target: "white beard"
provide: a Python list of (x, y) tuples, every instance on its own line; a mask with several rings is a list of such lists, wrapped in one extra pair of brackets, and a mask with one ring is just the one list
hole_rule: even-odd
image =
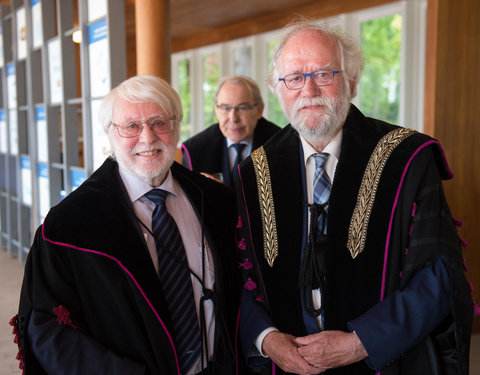
[[(350, 108), (350, 98), (345, 91), (342, 95), (335, 99), (325, 96), (321, 96), (310, 98), (299, 98), (294, 104), (290, 112), (285, 111), (285, 108), (282, 102), (283, 107), (288, 119), (293, 127), (308, 141), (313, 144), (322, 143), (326, 144), (334, 137), (344, 124)], [(300, 109), (311, 106), (323, 106), (323, 110), (313, 113), (302, 113)]]
[[(124, 168), (141, 179), (149, 183), (158, 177), (165, 177), (175, 158), (176, 147), (171, 145), (167, 146), (160, 141), (158, 141), (148, 147), (135, 147), (131, 150), (125, 151), (118, 147), (117, 149), (115, 142), (111, 141), (112, 151), (112, 156), (116, 159), (120, 166)], [(160, 160), (156, 160), (152, 162), (140, 163), (135, 163), (135, 154), (138, 152), (144, 152), (149, 150), (160, 149), (163, 156)]]

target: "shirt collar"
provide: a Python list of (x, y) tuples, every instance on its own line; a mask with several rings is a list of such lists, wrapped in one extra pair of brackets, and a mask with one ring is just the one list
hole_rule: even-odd
[[(153, 187), (129, 171), (120, 166), (119, 165), (119, 170), (120, 176), (124, 184), (128, 194), (132, 203), (143, 197), (146, 193), (150, 191)], [(158, 188), (169, 192), (178, 197), (180, 188), (174, 179), (169, 168), (166, 178)]]
[[(332, 182), (339, 157), (341, 149), (341, 144), (343, 133), (343, 129), (334, 136), (334, 137), (327, 145), (322, 152), (334, 157), (329, 157), (325, 169)], [(310, 157), (314, 154), (318, 153), (308, 142), (304, 137), (300, 135), (300, 138), (303, 150), (304, 156), (304, 164), (307, 168), (307, 163)]]
[[(238, 143), (245, 144), (248, 146), (251, 146), (253, 143), (253, 136), (251, 136), (245, 139)], [(226, 138), (227, 144), (227, 148), (230, 148), (230, 146), (238, 142), (234, 142), (228, 138)]]

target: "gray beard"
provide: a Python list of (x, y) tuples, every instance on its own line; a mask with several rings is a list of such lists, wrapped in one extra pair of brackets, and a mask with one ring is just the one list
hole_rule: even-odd
[[(326, 144), (335, 136), (342, 127), (348, 115), (350, 107), (350, 99), (347, 95), (343, 95), (335, 100), (328, 97), (305, 98), (297, 100), (292, 109), (291, 113), (288, 117), (291, 124), (299, 133), (302, 136), (311, 144), (322, 143)], [(311, 105), (322, 105), (326, 107), (322, 113), (303, 115), (298, 112), (299, 108)], [(315, 125), (307, 125), (306, 120), (312, 121), (312, 117), (314, 117)]]

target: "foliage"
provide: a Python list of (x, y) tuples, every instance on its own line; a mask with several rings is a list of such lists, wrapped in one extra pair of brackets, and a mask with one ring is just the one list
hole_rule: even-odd
[(381, 119), (388, 122), (398, 123), (399, 109), (400, 77), (401, 51), (401, 35), (402, 19), (400, 14), (390, 16), (376, 19), (362, 23), (361, 32), (362, 44), (362, 48), (365, 60), (365, 68), (360, 83), (359, 89), (360, 109), (368, 116)]

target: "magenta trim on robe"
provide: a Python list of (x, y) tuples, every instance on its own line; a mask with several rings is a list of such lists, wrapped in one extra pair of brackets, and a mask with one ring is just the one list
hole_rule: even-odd
[(194, 171), (193, 170), (191, 158), (189, 152), (187, 148), (184, 144), (180, 144), (182, 145), (180, 146), (185, 152), (187, 156), (189, 166), (190, 170)]
[(169, 332), (161, 318), (156, 310), (135, 278), (131, 272), (116, 258), (110, 255), (94, 250), (87, 249), (64, 243), (51, 240), (46, 237), (44, 231), (44, 226), (42, 223), (42, 236), (44, 240), (52, 244), (69, 248), (76, 250), (98, 255), (103, 256), (112, 260), (117, 263), (120, 267), (131, 279), (157, 318), (165, 332), (169, 340), (173, 350), (177, 367), (177, 371), (178, 375), (181, 375), (180, 371), (178, 358), (174, 343), (172, 338)]
[(436, 144), (440, 148), (443, 159), (448, 173), (451, 179), (454, 176), (450, 169), (447, 162), (444, 151), (439, 142), (435, 140), (430, 140), (419, 146), (411, 156), (408, 161), (406, 165), (402, 174), (396, 194), (391, 213), (389, 223), (385, 247), (384, 264), (382, 278), (381, 292), (380, 301), (384, 299), (385, 288), (386, 278), (386, 274), (387, 264), (389, 252), (389, 247), (393, 222), (393, 220), (396, 210), (400, 194), (406, 174), (411, 163), (418, 153), (423, 149), (428, 146), (432, 144)]

